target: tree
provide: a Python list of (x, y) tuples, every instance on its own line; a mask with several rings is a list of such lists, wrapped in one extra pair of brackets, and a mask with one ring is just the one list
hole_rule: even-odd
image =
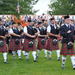
[(49, 4), (49, 8), (51, 8), (52, 12), (49, 12), (56, 15), (67, 15), (65, 14), (75, 15), (75, 0), (57, 0)]
[(18, 1), (14, 0), (0, 0), (0, 14), (15, 14), (16, 12), (15, 13), (16, 6), (16, 2)]
[[(18, 15), (23, 14), (33, 14), (35, 11), (32, 10), (34, 4), (35, 4), (39, 1), (37, 0), (0, 0), (0, 14), (13, 14), (17, 15), (18, 14)], [(18, 13), (18, 10), (19, 8), (20, 13)], [(18, 7), (18, 8), (17, 10), (17, 5)]]
[(18, 0), (20, 1), (20, 6), (21, 6), (20, 10), (21, 8), (21, 14), (34, 14), (34, 12), (38, 11), (36, 10), (32, 10), (33, 6), (34, 5), (39, 1), (37, 0), (22, 0), (24, 1)]

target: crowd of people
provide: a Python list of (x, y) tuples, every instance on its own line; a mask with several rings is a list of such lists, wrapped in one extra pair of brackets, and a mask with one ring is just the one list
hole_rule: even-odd
[[(14, 59), (17, 53), (19, 59), (22, 59), (21, 54), (22, 52), (24, 56), (25, 56), (27, 61), (29, 60), (29, 55), (32, 50), (33, 61), (36, 62), (38, 61), (38, 57), (40, 57), (40, 53), (43, 49), (45, 58), (51, 59), (52, 57), (52, 52), (55, 51), (56, 51), (57, 56), (57, 60), (59, 61), (62, 60), (62, 66), (60, 66), (64, 69), (65, 68), (65, 64), (67, 56), (68, 55), (72, 56), (71, 57), (71, 60), (74, 71), (75, 69), (75, 50), (74, 46), (75, 34), (75, 27), (74, 20), (69, 17), (71, 16), (67, 15), (63, 16), (58, 22), (53, 15), (52, 17), (51, 15), (50, 19), (47, 20), (44, 16), (43, 14), (41, 17), (39, 15), (37, 19), (35, 18), (32, 19), (29, 15), (29, 18), (27, 15), (24, 19), (25, 22), (28, 22), (26, 26), (22, 26), (22, 24), (20, 22), (16, 23), (12, 18), (11, 16), (10, 21), (8, 16), (7, 19), (2, 17), (0, 19), (0, 52), (4, 53), (3, 54), (4, 63), (8, 63), (7, 58), (8, 60), (7, 55), (10, 55), (7, 53), (12, 53), (12, 57), (13, 55)], [(61, 56), (63, 58), (60, 58), (60, 54)], [(61, 48), (60, 46), (61, 44)]]

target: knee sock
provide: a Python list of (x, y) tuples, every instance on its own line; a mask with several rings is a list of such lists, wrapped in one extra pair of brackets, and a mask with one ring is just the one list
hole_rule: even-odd
[(3, 54), (4, 62), (7, 62), (7, 52), (6, 52), (4, 53)]
[(37, 50), (37, 56), (41, 55), (40, 54), (40, 50)]
[(66, 57), (64, 56), (62, 56), (62, 65), (65, 65), (66, 59)]
[(21, 50), (18, 50), (17, 53), (18, 53), (18, 57), (21, 58)]
[(60, 58), (60, 50), (58, 50), (56, 51), (57, 55), (57, 59)]
[(45, 57), (47, 57), (47, 50), (45, 48), (44, 51)]
[(75, 56), (71, 56), (71, 60), (73, 68), (75, 68)]
[(26, 60), (30, 59), (29, 58), (29, 52), (25, 52)]
[(22, 52), (25, 57), (25, 51), (22, 51)]
[(36, 51), (33, 51), (32, 54), (34, 61), (36, 60)]

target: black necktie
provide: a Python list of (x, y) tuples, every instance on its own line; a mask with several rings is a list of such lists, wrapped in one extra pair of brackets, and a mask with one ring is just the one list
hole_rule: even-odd
[(68, 26), (70, 30), (70, 25), (68, 25)]

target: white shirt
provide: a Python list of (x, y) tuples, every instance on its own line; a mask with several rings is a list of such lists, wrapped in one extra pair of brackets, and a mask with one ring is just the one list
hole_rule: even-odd
[(70, 25), (68, 24), (64, 24), (68, 27)]
[(56, 25), (54, 23), (54, 27), (56, 30)]
[[(47, 28), (47, 32), (49, 32), (50, 34), (51, 30), (51, 26), (49, 25)], [(56, 26), (55, 24), (54, 27), (56, 30)], [(61, 28), (60, 27), (58, 24), (57, 27)]]
[(27, 33), (27, 27), (25, 25), (24, 30), (23, 28), (24, 33)]
[(47, 32), (49, 32), (50, 34), (51, 30), (50, 24), (47, 28)]
[(9, 34), (14, 33), (11, 27), (8, 31), (8, 33), (11, 33)]

